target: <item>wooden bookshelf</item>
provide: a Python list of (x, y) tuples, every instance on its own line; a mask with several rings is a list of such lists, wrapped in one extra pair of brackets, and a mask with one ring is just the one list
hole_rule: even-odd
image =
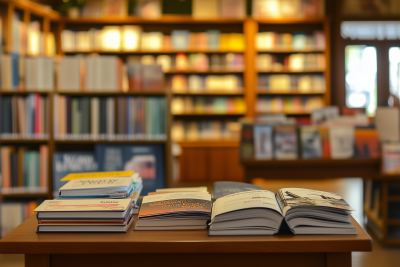
[(88, 91), (76, 92), (60, 91), (54, 92), (61, 95), (82, 96), (164, 96), (168, 93), (165, 91), (154, 91), (148, 90), (150, 91), (138, 91), (118, 92), (114, 92)]
[(236, 53), (244, 53), (244, 51), (240, 50), (198, 50), (194, 49), (182, 50), (167, 50), (164, 49), (160, 50), (150, 50), (128, 51), (107, 51), (103, 50), (91, 51), (64, 51), (65, 54), (91, 54), (95, 53), (100, 54), (113, 54), (120, 55), (118, 54), (124, 55), (137, 54), (141, 55), (142, 54), (167, 54), (188, 53), (196, 53), (215, 54)]
[(181, 113), (171, 114), (174, 116), (242, 116), (246, 114), (244, 113), (239, 112), (233, 113), (206, 113), (208, 112), (200, 113), (192, 112), (188, 112), (186, 113)]
[(206, 91), (204, 92), (175, 92), (171, 93), (174, 95), (178, 95), (197, 96), (242, 96), (244, 95), (244, 91), (234, 92), (214, 91)]
[(265, 74), (282, 74), (299, 73), (322, 73), (326, 71), (324, 70), (306, 70), (298, 71), (288, 70), (274, 71), (270, 70), (272, 71), (258, 71), (258, 73)]
[(260, 49), (256, 51), (259, 53), (263, 53), (280, 54), (278, 53), (287, 54), (305, 53), (321, 53), (325, 52), (325, 50), (315, 49), (303, 49), (299, 50), (291, 49), (282, 49), (264, 50), (260, 50)]
[(276, 92), (263, 90), (259, 90), (257, 91), (258, 95), (322, 95), (326, 92), (302, 92), (298, 91), (282, 92)]
[(228, 70), (210, 71), (212, 70), (206, 71), (187, 70), (183, 71), (176, 70), (172, 70), (164, 73), (167, 74), (237, 74), (241, 74), (245, 71), (239, 70)]
[(75, 140), (60, 140), (56, 139), (57, 140), (54, 140), (55, 144), (99, 144), (97, 143), (106, 144), (165, 144), (167, 140), (127, 140), (109, 139), (105, 139), (89, 140), (85, 139)]

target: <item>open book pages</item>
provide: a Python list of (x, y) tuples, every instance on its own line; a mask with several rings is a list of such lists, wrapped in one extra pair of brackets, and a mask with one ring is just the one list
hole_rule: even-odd
[(258, 190), (241, 192), (229, 195), (219, 198), (214, 202), (212, 212), (209, 235), (271, 235), (279, 233), (291, 232), (295, 234), (358, 234), (354, 226), (353, 226), (349, 217), (349, 213), (353, 210), (339, 195), (332, 193), (313, 190), (294, 188), (279, 189), (276, 194), (266, 190)]
[(339, 194), (315, 190), (310, 189), (294, 188), (284, 188), (279, 190), (276, 194), (276, 198), (279, 204), (284, 216), (285, 216), (289, 209), (300, 207), (323, 207), (335, 209), (349, 213), (354, 210)]
[(106, 199), (82, 199), (80, 200), (46, 200), (38, 207), (34, 210), (35, 212), (58, 211), (123, 211), (127, 209), (130, 205), (133, 199), (114, 199), (110, 200)]

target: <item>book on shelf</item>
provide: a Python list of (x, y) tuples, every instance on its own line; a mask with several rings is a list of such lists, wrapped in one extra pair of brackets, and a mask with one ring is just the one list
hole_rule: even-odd
[(301, 52), (301, 50), (324, 50), (326, 45), (324, 35), (322, 31), (315, 31), (311, 34), (297, 33), (298, 32), (290, 33), (264, 32), (258, 32), (256, 36), (256, 49), (261, 51), (266, 50), (277, 50), (275, 51), (284, 50), (289, 50), (297, 51)]
[(12, 96), (2, 95), (0, 99), (1, 112), (0, 117), (0, 135), (2, 139), (48, 139), (49, 128), (48, 115), (49, 105), (47, 97), (36, 94), (29, 94), (26, 96)]
[(102, 10), (103, 0), (88, 0), (82, 8), (81, 13), (82, 17), (101, 17), (102, 15)]
[(53, 197), (55, 198), (58, 196), (59, 190), (67, 181), (61, 181), (62, 178), (66, 176), (70, 173), (74, 173), (95, 172), (99, 169), (98, 163), (96, 160), (95, 153), (93, 152), (79, 151), (81, 152), (57, 152), (53, 153)]
[(378, 132), (373, 125), (367, 126), (360, 126), (353, 124), (334, 123), (322, 125), (297, 125), (290, 120), (281, 121), (277, 120), (259, 119), (255, 122), (249, 121), (242, 122), (241, 141), (240, 145), (241, 157), (242, 160), (251, 159), (261, 160), (270, 159), (295, 159), (299, 158), (306, 159), (337, 159), (360, 158), (375, 158), (379, 157), (379, 149)]
[(55, 94), (54, 96), (54, 135), (57, 140), (165, 140), (166, 136), (166, 100), (162, 97), (77, 97)]
[(252, 16), (258, 19), (281, 18), (292, 18), (315, 17), (323, 17), (325, 10), (325, 0), (252, 0)]
[(326, 87), (325, 76), (321, 75), (285, 74), (275, 74), (271, 75), (263, 74), (259, 74), (257, 83), (259, 92), (263, 92), (282, 93), (321, 93), (325, 93)]
[(162, 7), (161, 0), (137, 0), (136, 3), (136, 15), (140, 17), (142, 17), (146, 19), (156, 19), (161, 17), (162, 13)]
[(0, 54), (0, 89), (3, 91), (22, 91), (26, 90), (45, 91), (52, 91), (55, 85), (54, 78), (54, 60), (50, 57), (26, 57), (16, 53), (9, 54)]
[(297, 130), (296, 126), (290, 125), (276, 125), (274, 128), (274, 154), (275, 158), (283, 160), (288, 159), (297, 159), (298, 155), (298, 145)]
[[(339, 195), (335, 193), (299, 188), (283, 188), (278, 190), (275, 194), (266, 190), (261, 190), (247, 191), (229, 195), (219, 198), (214, 202), (212, 212), (209, 234), (210, 236), (237, 235), (272, 235), (286, 232), (296, 234), (343, 234), (356, 235), (357, 231), (351, 222), (349, 215), (354, 209)], [(290, 229), (285, 231), (285, 227)]]
[[(211, 195), (207, 192), (178, 192), (174, 193), (169, 193), (152, 195), (143, 197), (138, 220), (135, 227), (135, 230), (203, 230), (207, 229), (207, 222), (210, 218), (211, 212)], [(171, 210), (171, 206), (175, 207)]]
[[(118, 172), (94, 173), (86, 173), (70, 174), (62, 179), (61, 181), (69, 181), (59, 189), (59, 194), (58, 198), (72, 198), (127, 198), (132, 195), (134, 190), (133, 181), (139, 177), (139, 172), (130, 171), (128, 172), (119, 172), (123, 174), (117, 176)], [(79, 179), (73, 179), (77, 177)]]
[(257, 112), (263, 113), (299, 113), (303, 112), (306, 113), (310, 112), (315, 109), (320, 108), (324, 106), (323, 101), (321, 97), (303, 97), (299, 96), (289, 97), (266, 97), (258, 97), (256, 104), (256, 108)]
[(20, 201), (11, 203), (3, 202), (0, 206), (0, 238), (5, 236), (27, 219), (34, 214), (34, 210), (38, 205), (38, 201)]
[(218, 140), (222, 139), (231, 140), (239, 140), (239, 126), (237, 122), (228, 120), (226, 121), (174, 121), (171, 131), (171, 136), (174, 141), (189, 140)]
[(213, 19), (218, 18), (219, 14), (219, 1), (217, 0), (192, 0), (192, 17), (196, 19)]
[(40, 206), (36, 208), (38, 223), (37, 233), (64, 232), (73, 232), (77, 233), (94, 232), (102, 232), (125, 233), (133, 222), (132, 207), (132, 199), (126, 198), (124, 199), (90, 199), (68, 200), (59, 199), (55, 200), (45, 200)]
[(259, 190), (263, 189), (259, 186), (247, 183), (233, 182), (225, 181), (221, 181), (219, 182), (214, 182), (213, 186), (212, 197), (213, 199), (217, 199), (229, 195), (241, 192)]
[(393, 142), (386, 142), (382, 143), (382, 173), (387, 174), (400, 174), (400, 143), (392, 141)]
[(41, 145), (38, 150), (33, 150), (26, 147), (22, 147), (4, 146), (0, 147), (1, 157), (1, 176), (2, 180), (1, 189), (1, 194), (30, 193), (47, 193), (48, 175), (48, 147), (45, 145)]
[(103, 0), (102, 11), (102, 15), (105, 16), (126, 16), (128, 13), (128, 9), (127, 11), (128, 5), (127, 0)]
[(379, 141), (382, 142), (392, 141), (397, 142), (395, 141), (400, 141), (400, 111), (398, 107), (377, 107), (376, 113), (375, 115), (374, 122), (379, 133)]
[(186, 96), (188, 97), (173, 97), (171, 104), (171, 112), (176, 115), (181, 114), (189, 113), (206, 114), (240, 114), (246, 112), (246, 106), (243, 98), (239, 97), (204, 97), (200, 96), (194, 97)]
[(246, 15), (246, 1), (244, 0), (220, 0), (220, 17), (225, 18), (240, 19), (244, 19)]
[(143, 181), (143, 186), (142, 195), (147, 195), (148, 192), (154, 191), (158, 188), (163, 188), (165, 185), (164, 173), (165, 167), (164, 150), (163, 145), (153, 144), (146, 145), (142, 144), (133, 145), (129, 144), (97, 144), (95, 147), (96, 160), (99, 165), (99, 171), (111, 172), (124, 170), (125, 171), (130, 171), (134, 170), (139, 173)]
[(296, 72), (319, 71), (324, 71), (326, 66), (325, 61), (325, 57), (323, 54), (313, 53), (297, 53), (295, 54), (291, 54), (288, 56), (283, 57), (279, 57), (268, 54), (258, 54), (256, 60), (256, 66), (258, 71), (271, 72), (278, 72), (283, 71)]

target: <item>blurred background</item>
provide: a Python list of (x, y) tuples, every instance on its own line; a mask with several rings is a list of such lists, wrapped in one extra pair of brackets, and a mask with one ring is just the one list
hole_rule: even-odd
[[(251, 182), (273, 192), (282, 187), (302, 187), (340, 193), (357, 211), (353, 216), (374, 238), (374, 253), (354, 253), (353, 266), (395, 266), (399, 259), (397, 247), (400, 243), (400, 127), (399, 105), (400, 89), (400, 1), (394, 0), (64, 0), (0, 0), (0, 230), (3, 237), (26, 219), (43, 200), (57, 197), (61, 178), (71, 172), (134, 170), (140, 173), (144, 182), (143, 196), (157, 188), (207, 185), (210, 189), (215, 181)], [(23, 266), (23, 257), (0, 255), (0, 262), (13, 266)]]

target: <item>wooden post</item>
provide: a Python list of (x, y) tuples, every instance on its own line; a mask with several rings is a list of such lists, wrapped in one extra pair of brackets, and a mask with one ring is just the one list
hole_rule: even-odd
[(245, 60), (244, 83), (245, 96), (245, 100), (247, 108), (246, 115), (247, 118), (254, 118), (256, 112), (255, 108), (256, 104), (257, 92), (256, 93), (257, 75), (255, 65), (256, 52), (255, 41), (256, 35), (258, 31), (258, 25), (256, 21), (251, 18), (247, 18), (244, 23), (244, 34), (246, 39)]
[(325, 86), (324, 101), (325, 106), (327, 106), (331, 105), (331, 54), (331, 49), (330, 36), (331, 32), (330, 27), (330, 20), (326, 17), (323, 24), (325, 40), (325, 48), (324, 53), (326, 64), (325, 62), (326, 66), (324, 71), (325, 81)]
[(13, 3), (8, 3), (7, 13), (5, 29), (5, 36), (4, 34), (5, 40), (5, 52), (10, 53), (12, 52), (13, 48), (13, 42), (12, 27), (13, 19), (15, 11), (15, 7)]

